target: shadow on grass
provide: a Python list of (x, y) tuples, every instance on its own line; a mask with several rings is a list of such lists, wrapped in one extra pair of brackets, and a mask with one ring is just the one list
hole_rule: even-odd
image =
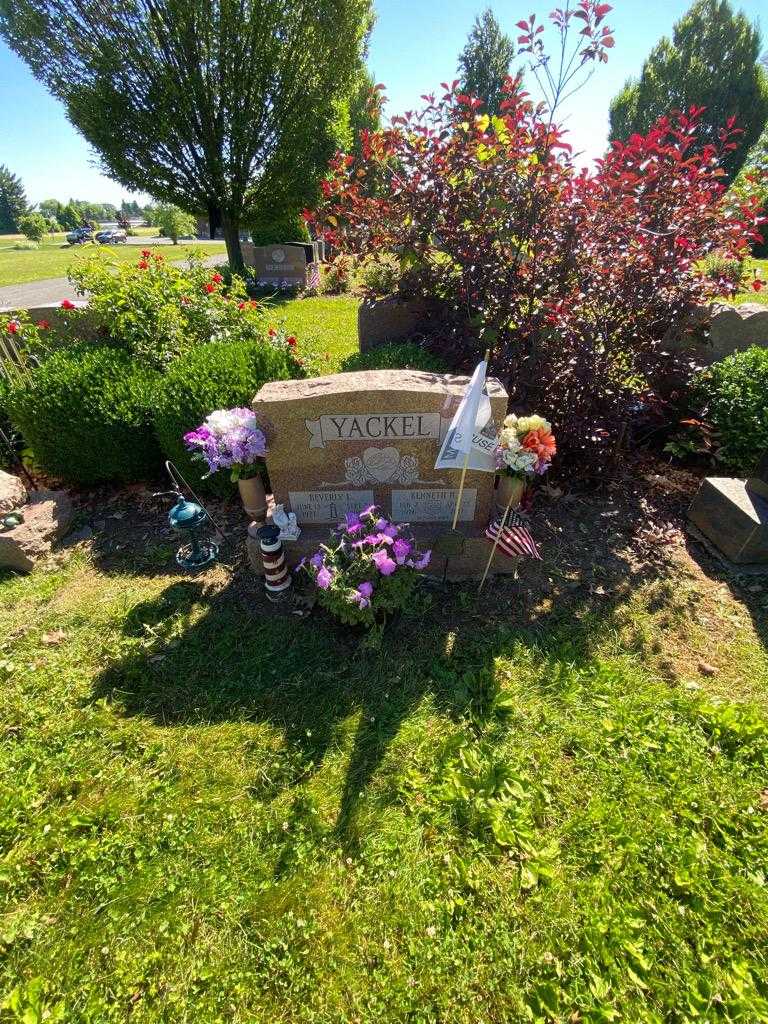
[(371, 649), (360, 636), (331, 623), (321, 612), (303, 620), (288, 606), (273, 607), (264, 599), (262, 584), (247, 573), (235, 574), (226, 587), (211, 594), (203, 580), (180, 580), (166, 587), (157, 598), (134, 607), (123, 624), (126, 635), (149, 640), (109, 667), (95, 680), (94, 697), (114, 701), (125, 714), (145, 716), (158, 725), (172, 727), (228, 721), (266, 723), (279, 730), (298, 760), (303, 776), (317, 771), (350, 715), (359, 715), (339, 809), (337, 828), (340, 842), (350, 850), (356, 847), (355, 811), (358, 801), (404, 723), (426, 699), (443, 715), (455, 721), (477, 712), (495, 693), (494, 662), (521, 642), (569, 662), (586, 663), (634, 588), (659, 572), (657, 566), (630, 573), (620, 559), (615, 567), (617, 583), (606, 596), (595, 597), (589, 586), (546, 591), (547, 566), (526, 569), (526, 583), (538, 572), (539, 589), (530, 598), (519, 581), (501, 580), (478, 597), (474, 586), (432, 586), (431, 604), (404, 618), (386, 634), (381, 650)]

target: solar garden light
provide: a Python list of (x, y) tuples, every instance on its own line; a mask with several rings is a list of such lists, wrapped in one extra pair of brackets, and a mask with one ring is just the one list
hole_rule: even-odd
[(216, 560), (219, 550), (218, 545), (209, 540), (201, 540), (200, 533), (209, 515), (203, 507), (195, 502), (186, 500), (181, 492), (173, 490), (155, 494), (154, 498), (172, 494), (177, 500), (169, 512), (168, 521), (171, 529), (186, 540), (179, 549), (176, 555), (176, 563), (185, 571), (194, 571), (204, 568)]

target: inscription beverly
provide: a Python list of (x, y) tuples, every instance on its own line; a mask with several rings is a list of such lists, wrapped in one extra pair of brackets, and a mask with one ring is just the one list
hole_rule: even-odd
[(418, 440), (440, 440), (442, 420), (439, 413), (368, 413), (370, 414), (327, 415), (315, 420), (304, 420), (310, 435), (310, 448), (323, 448), (327, 443), (334, 442), (364, 441), (392, 439)]
[(296, 514), (297, 522), (303, 524), (317, 524), (338, 523), (349, 512), (359, 512), (375, 502), (373, 490), (336, 490), (334, 491), (289, 491), (289, 501), (292, 509)]

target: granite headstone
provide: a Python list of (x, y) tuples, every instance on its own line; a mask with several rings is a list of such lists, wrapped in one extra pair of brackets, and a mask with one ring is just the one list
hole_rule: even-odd
[[(267, 467), (275, 501), (295, 513), (303, 532), (300, 542), (286, 554), (294, 560), (326, 537), (330, 526), (344, 519), (345, 514), (375, 504), (396, 521), (411, 523), (415, 534), (427, 545), (450, 529), (458, 492), (460, 472), (434, 469), (442, 440), (469, 380), (465, 377), (408, 370), (378, 370), (340, 374), (304, 380), (277, 381), (266, 384), (254, 399), (254, 410), (267, 435)], [(469, 470), (460, 505), (459, 526), (466, 539), (463, 564), (454, 566), (453, 576), (472, 576), (483, 569), (489, 548), (483, 534), (492, 513), (494, 474)], [(507, 394), (499, 382), (489, 378), (488, 391), (495, 424), (501, 424), (507, 408)], [(515, 563), (507, 559), (494, 563), (494, 571), (512, 571)], [(495, 431), (491, 424), (487, 429), (489, 446), (494, 443)]]

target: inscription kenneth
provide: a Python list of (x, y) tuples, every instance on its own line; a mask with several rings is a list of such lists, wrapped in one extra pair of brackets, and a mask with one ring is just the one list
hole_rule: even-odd
[(379, 441), (388, 439), (431, 440), (440, 440), (442, 420), (439, 413), (371, 413), (365, 414), (343, 414), (322, 416), (316, 420), (304, 420), (310, 435), (309, 448), (323, 448), (329, 442), (364, 441)]
[[(392, 490), (392, 519), (398, 522), (452, 522), (458, 490), (453, 488)], [(458, 520), (465, 522), (474, 520), (477, 495), (477, 490), (473, 488), (465, 488), (462, 495)]]

